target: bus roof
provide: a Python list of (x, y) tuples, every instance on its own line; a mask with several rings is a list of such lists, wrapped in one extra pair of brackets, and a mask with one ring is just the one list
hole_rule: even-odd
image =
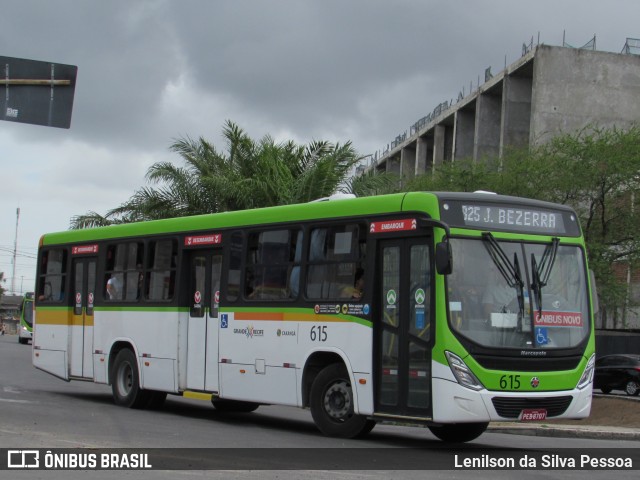
[[(402, 211), (403, 201), (408, 193), (395, 194), (351, 199), (343, 199), (227, 212), (132, 223), (86, 229), (72, 230), (42, 235), (41, 245), (48, 245), (157, 234), (208, 230), (251, 225), (262, 225), (286, 221), (290, 222), (339, 217), (363, 216)], [(433, 194), (420, 193), (423, 202), (430, 198), (431, 207), (437, 208)]]
[(311, 219), (318, 219), (358, 217), (405, 211), (423, 211), (430, 212), (432, 218), (440, 219), (439, 203), (456, 200), (512, 204), (572, 211), (569, 207), (541, 201), (486, 193), (423, 192), (402, 193), (367, 197), (330, 200), (255, 209), (226, 212), (131, 223), (108, 226), (51, 233), (43, 235), (40, 242), (41, 246), (160, 234), (202, 231), (254, 225), (266, 225), (275, 223), (303, 221)]

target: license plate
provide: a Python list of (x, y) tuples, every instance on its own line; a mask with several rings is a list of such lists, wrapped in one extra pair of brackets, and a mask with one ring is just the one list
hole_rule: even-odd
[(547, 409), (525, 409), (521, 411), (518, 419), (522, 422), (537, 421), (545, 420), (547, 416)]

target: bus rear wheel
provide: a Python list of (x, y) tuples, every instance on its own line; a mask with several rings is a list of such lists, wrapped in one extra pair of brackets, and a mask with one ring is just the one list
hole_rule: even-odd
[(320, 431), (327, 436), (346, 438), (355, 438), (369, 433), (375, 425), (375, 421), (354, 413), (354, 398), (349, 376), (343, 365), (335, 363), (326, 367), (320, 372), (312, 383), (310, 395), (310, 407), (313, 420)]
[(453, 424), (438, 426), (430, 426), (429, 429), (436, 437), (445, 442), (458, 443), (468, 442), (475, 439), (485, 432), (488, 426), (488, 423), (485, 422), (481, 423), (473, 423)]
[(150, 392), (143, 390), (140, 386), (139, 379), (138, 364), (134, 353), (129, 349), (122, 349), (117, 355), (113, 365), (111, 377), (114, 402), (118, 405), (130, 408), (142, 408), (146, 407), (150, 399)]

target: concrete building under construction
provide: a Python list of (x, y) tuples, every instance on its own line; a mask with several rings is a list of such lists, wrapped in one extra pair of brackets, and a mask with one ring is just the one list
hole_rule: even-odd
[(471, 158), (479, 162), (484, 158), (501, 156), (506, 148), (540, 144), (561, 133), (572, 133), (586, 126), (626, 128), (640, 120), (640, 54), (640, 49), (629, 38), (622, 53), (612, 53), (585, 49), (540, 45), (527, 49), (521, 58), (494, 76), (486, 72), (485, 81), (467, 96), (459, 95), (457, 102), (444, 102), (411, 126), (408, 133), (401, 134), (373, 159), (370, 168), (397, 173), (406, 178), (425, 173), (444, 162)]

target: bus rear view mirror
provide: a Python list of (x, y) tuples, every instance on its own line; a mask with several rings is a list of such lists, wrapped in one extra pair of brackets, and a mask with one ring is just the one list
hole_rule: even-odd
[(442, 275), (449, 275), (452, 271), (452, 256), (451, 247), (448, 241), (445, 240), (436, 244), (435, 260), (437, 272)]

